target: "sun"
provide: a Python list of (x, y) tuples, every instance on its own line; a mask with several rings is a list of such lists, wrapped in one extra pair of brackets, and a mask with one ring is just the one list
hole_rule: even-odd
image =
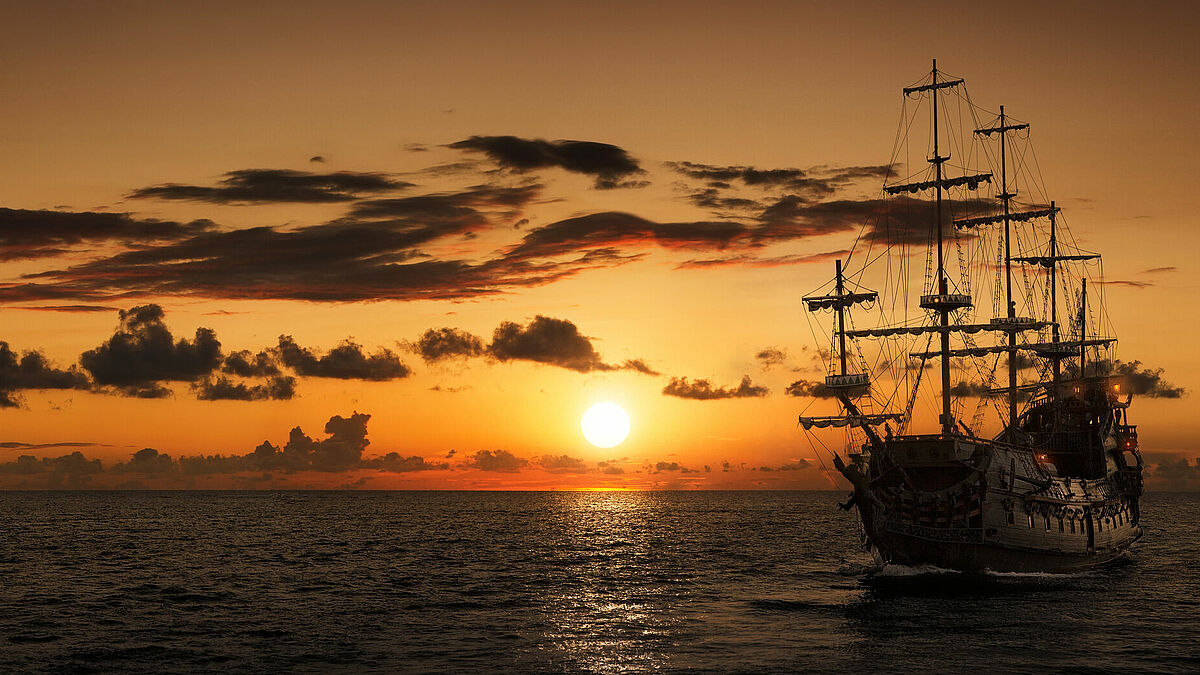
[(584, 414), (581, 420), (581, 426), (584, 437), (595, 446), (602, 448), (609, 448), (617, 446), (628, 436), (630, 429), (630, 419), (625, 410), (615, 403), (607, 402), (600, 402), (591, 406)]

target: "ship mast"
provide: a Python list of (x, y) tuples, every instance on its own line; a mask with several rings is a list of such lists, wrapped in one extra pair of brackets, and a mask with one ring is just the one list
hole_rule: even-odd
[[(938, 88), (936, 60), (934, 58), (932, 76), (933, 134), (934, 156), (930, 161), (935, 164), (936, 192), (937, 256), (937, 274), (939, 294), (945, 296), (949, 293), (944, 266), (942, 208), (942, 164), (950, 157), (942, 158), (939, 153), (938, 112)], [(942, 412), (941, 416), (942, 432), (948, 435), (954, 431), (955, 425), (951, 415), (950, 386), (949, 307), (943, 305), (939, 307), (940, 341), (943, 354), (941, 361), (942, 399)]]
[[(994, 130), (1000, 132), (1001, 166), (1001, 190), (998, 196), (1003, 204), (1006, 297), (1007, 317), (1011, 324), (1015, 324), (1016, 310), (1012, 292), (1011, 220), (1010, 202), (1017, 194), (1008, 192), (1007, 185), (1006, 139), (1009, 131), (1027, 129), (1029, 124), (1008, 125), (1004, 107), (1000, 105), (1000, 125)], [(1010, 432), (1015, 432), (1017, 424), (1017, 380), (1016, 331), (1009, 331), (1008, 336), (1008, 381), (1009, 426)]]
[[(838, 320), (839, 354), (840, 360), (840, 375), (847, 376), (845, 335), (844, 316), (845, 306), (840, 304), (837, 306)], [(836, 295), (840, 297), (844, 295), (844, 287), (842, 271), (842, 262), (839, 258), (835, 263), (836, 287)]]
[(1086, 331), (1087, 309), (1087, 281), (1085, 277), (1082, 281), (1081, 294), (1080, 319), (1080, 324), (1079, 379), (1083, 380), (1085, 375), (1086, 355)]
[[(1057, 319), (1057, 303), (1056, 299), (1057, 291), (1056, 273), (1057, 265), (1056, 214), (1055, 202), (1051, 200), (1049, 218), (1050, 227), (1049, 246), (1049, 257), (1050, 261), (1049, 270), (1050, 281), (1051, 327), (1052, 343), (1057, 344), (1060, 340), (1059, 325)], [(1056, 358), (1052, 360), (1054, 389), (1055, 394), (1057, 398), (1057, 386), (1061, 376), (1061, 361)]]

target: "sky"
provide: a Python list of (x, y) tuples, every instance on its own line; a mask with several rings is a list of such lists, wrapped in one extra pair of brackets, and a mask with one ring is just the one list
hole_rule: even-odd
[[(841, 488), (827, 458), (795, 425), (826, 365), (800, 299), (829, 280), (834, 259), (846, 257), (888, 173), (905, 87), (929, 74), (930, 60), (966, 82), (974, 103), (1030, 121), (1041, 175), (1082, 246), (1105, 253), (1103, 292), (1122, 361), (1142, 384), (1132, 410), (1154, 489), (1200, 489), (1194, 390), (1200, 385), (1200, 362), (1194, 354), (1198, 194), (1193, 183), (1200, 138), (1197, 22), (1189, 3), (1009, 3), (1004, 10), (961, 3), (633, 2), (46, 3), (6, 7), (0, 116), (0, 487), (559, 489)], [(614, 449), (595, 448), (580, 434), (580, 416), (599, 400), (627, 409), (632, 433)]]

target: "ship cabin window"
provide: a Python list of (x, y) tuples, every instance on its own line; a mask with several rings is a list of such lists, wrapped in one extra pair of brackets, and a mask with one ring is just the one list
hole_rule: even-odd
[(1028, 523), (1028, 527), (1031, 528), (1033, 527), (1033, 517), (1031, 513), (1027, 515)]
[(1097, 518), (1095, 522), (1097, 532), (1103, 532), (1103, 519)]
[(1012, 511), (1008, 511), (1006, 515), (1007, 519), (1007, 525), (1015, 525), (1015, 515)]
[(1059, 519), (1058, 517), (1058, 530), (1060, 533), (1065, 532), (1065, 526), (1064, 519), (1060, 517)]
[(1047, 531), (1051, 531), (1051, 523), (1050, 518), (1048, 515), (1044, 516), (1045, 526), (1045, 530)]
[(1075, 525), (1075, 521), (1072, 517), (1069, 521), (1069, 523), (1070, 533), (1074, 534), (1076, 531)]

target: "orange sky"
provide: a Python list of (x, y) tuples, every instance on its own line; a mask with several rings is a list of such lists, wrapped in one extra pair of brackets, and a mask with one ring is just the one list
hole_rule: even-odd
[[(817, 201), (862, 201), (879, 193), (880, 177), (836, 178), (847, 167), (879, 167), (888, 161), (905, 86), (927, 74), (930, 58), (967, 82), (974, 102), (1030, 120), (1041, 173), (1082, 246), (1105, 253), (1105, 280), (1135, 282), (1104, 288), (1124, 361), (1138, 360), (1189, 393), (1200, 384), (1200, 364), (1194, 355), (1197, 229), (1198, 69), (1192, 9), (1187, 3), (1015, 3), (1006, 12), (956, 3), (857, 3), (853, 11), (799, 3), (414, 3), (258, 4), (41, 3), (8, 12), (0, 119), (0, 208), (3, 266), (0, 337), (16, 355), (38, 350), (70, 388), (45, 388), (10, 372), (0, 464), (31, 454), (39, 464), (0, 471), (0, 486), (491, 488), (828, 488), (833, 484), (794, 419), (809, 400), (784, 395), (789, 383), (824, 375), (799, 297), (824, 283), (857, 231), (825, 224), (810, 234), (777, 238), (763, 218), (698, 202), (705, 185), (681, 164), (799, 170), (833, 189)], [(218, 464), (188, 473), (179, 464), (129, 465), (131, 453), (147, 446), (172, 457), (247, 454), (265, 440), (282, 449), (293, 426), (320, 443), (328, 419), (370, 414), (362, 461), (312, 467)], [(1138, 398), (1132, 413), (1159, 487), (1200, 487), (1193, 398)], [(110, 351), (96, 357), (115, 369), (104, 383), (80, 356), (115, 336), (121, 310), (154, 304), (163, 312), (142, 324), (191, 342), (206, 327), (220, 343), (220, 362), (171, 350), (164, 361)], [(595, 449), (578, 432), (581, 413), (600, 399), (628, 409), (634, 431), (618, 448)], [(242, 377), (220, 371), (232, 352), (278, 350), (279, 336), (289, 335), (312, 362), (279, 362), (277, 374)], [(415, 345), (426, 330), (448, 327), (481, 339), (473, 354), (428, 361)], [(698, 400), (664, 394), (673, 377), (735, 391), (746, 376), (766, 394)], [(742, 183), (720, 194), (768, 205), (800, 187)], [(542, 155), (532, 166), (505, 162), (485, 140), (509, 136)], [(326, 355), (349, 337), (366, 359), (357, 371)], [(222, 378), (256, 400), (197, 400)], [(393, 453), (427, 463), (415, 471), (368, 461)], [(76, 451), (103, 464), (101, 471), (55, 460)], [(273, 378), (294, 378), (291, 396), (267, 393)], [(495, 337), (506, 321), (515, 324), (510, 342)], [(607, 144), (571, 150), (560, 139)], [(267, 227), (261, 238), (225, 236)], [(729, 223), (762, 230), (722, 233)]]

